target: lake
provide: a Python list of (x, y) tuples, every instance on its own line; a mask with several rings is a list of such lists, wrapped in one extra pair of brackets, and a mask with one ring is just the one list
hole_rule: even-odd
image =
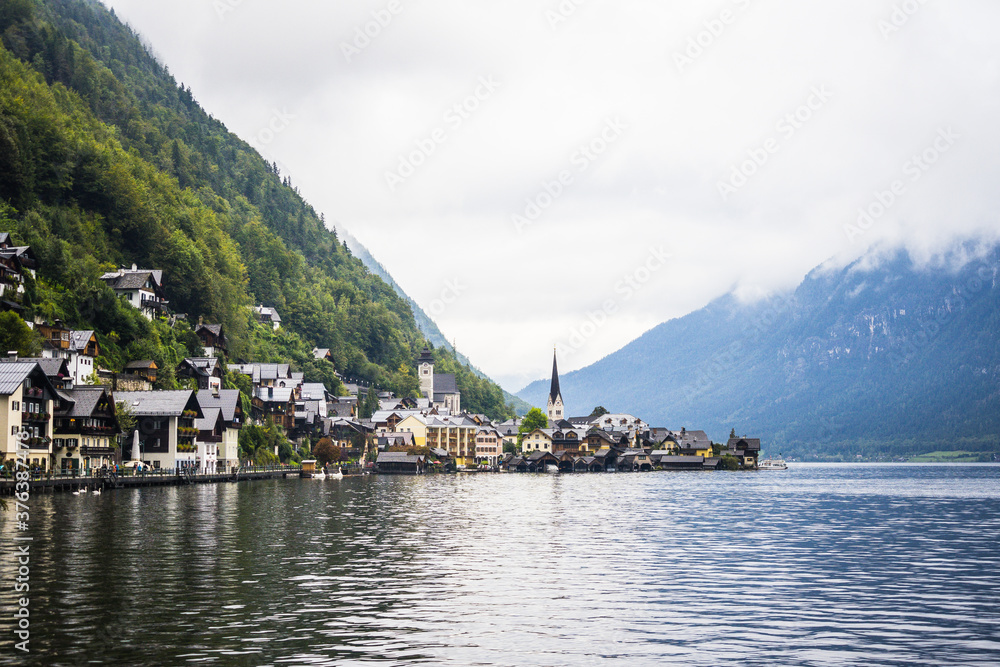
[[(850, 465), (795, 464), (786, 472), (535, 475), (498, 474), (273, 481), (104, 492), (100, 495), (33, 494), (28, 531), (17, 531), (12, 502), (0, 528), (2, 596), (0, 664), (88, 665), (391, 665), (421, 663), (440, 665), (727, 665), (995, 665), (1000, 663), (1000, 465)], [(26, 657), (13, 649), (17, 536), (30, 536), (30, 651)]]

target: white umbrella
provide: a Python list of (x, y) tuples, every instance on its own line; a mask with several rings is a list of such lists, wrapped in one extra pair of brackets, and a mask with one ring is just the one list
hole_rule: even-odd
[(131, 459), (135, 461), (140, 460), (140, 456), (139, 435), (138, 430), (134, 430), (133, 435), (132, 452)]

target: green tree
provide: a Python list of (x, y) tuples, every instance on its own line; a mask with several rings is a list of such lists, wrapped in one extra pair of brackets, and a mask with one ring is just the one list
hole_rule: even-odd
[(523, 442), (524, 435), (529, 433), (538, 428), (548, 428), (548, 421), (547, 416), (537, 407), (531, 409), (525, 416), (522, 421), (518, 431), (518, 448)]
[(735, 471), (740, 469), (740, 463), (736, 457), (727, 454), (721, 458), (719, 466), (721, 470)]
[(733, 426), (729, 435), (730, 440), (731, 439), (734, 439), (738, 437), (736, 434), (735, 429)]
[(359, 406), (359, 417), (363, 419), (370, 419), (373, 414), (378, 410), (379, 406), (377, 390), (373, 387), (369, 387), (369, 388), (364, 399)]
[[(118, 423), (122, 433), (119, 438), (128, 438), (136, 427), (137, 418), (130, 404), (125, 401), (118, 401), (115, 406)], [(130, 461), (132, 455), (131, 448), (131, 441), (130, 441), (120, 441), (119, 445), (123, 446), (123, 454), (127, 454)]]
[(20, 356), (33, 357), (40, 353), (42, 345), (42, 340), (40, 335), (28, 327), (26, 323), (13, 311), (0, 313), (0, 354), (6, 356), (7, 351), (16, 351)]
[(609, 413), (607, 409), (602, 406), (596, 406), (592, 411), (590, 415), (591, 420), (592, 419), (599, 417)]

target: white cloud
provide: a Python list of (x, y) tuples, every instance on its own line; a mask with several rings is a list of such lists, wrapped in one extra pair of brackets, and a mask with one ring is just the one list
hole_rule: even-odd
[[(563, 363), (565, 371), (599, 358), (662, 320), (684, 314), (737, 286), (744, 295), (791, 287), (811, 268), (836, 253), (855, 256), (882, 239), (929, 247), (955, 236), (995, 229), (1000, 46), (993, 34), (1000, 7), (985, 0), (924, 4), (884, 35), (899, 1), (848, 0), (838, 3), (743, 0), (666, 4), (640, 0), (586, 2), (553, 29), (545, 13), (559, 3), (399, 0), (401, 8), (349, 62), (340, 46), (389, 6), (388, 0), (354, 3), (241, 1), (221, 17), (207, 0), (109, 0), (119, 15), (146, 37), (173, 72), (213, 114), (246, 140), (259, 136), (277, 111), (296, 117), (264, 147), (268, 158), (281, 163), (310, 202), (359, 238), (426, 310), (448, 280), (459, 278), (470, 287), (436, 319), (476, 364), (511, 388), (548, 372), (548, 350), (586, 317), (653, 246), (664, 246), (675, 257)], [(844, 228), (894, 180), (907, 178), (904, 165), (948, 126), (961, 136), (863, 235), (851, 237)], [(519, 234), (510, 219), (565, 169), (574, 179), (534, 223)], [(446, 136), (394, 192), (384, 176), (439, 128)], [(573, 157), (616, 116), (629, 126), (580, 172)], [(777, 148), (724, 202), (717, 185), (768, 144)], [(475, 92), (482, 76), (501, 84), (457, 125), (447, 120), (447, 111)], [(690, 39), (705, 45), (692, 62), (678, 69), (676, 54), (685, 52)], [(820, 86), (830, 96), (786, 128)]]

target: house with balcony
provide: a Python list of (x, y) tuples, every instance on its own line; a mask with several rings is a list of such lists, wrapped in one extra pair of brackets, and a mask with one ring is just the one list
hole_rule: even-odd
[(222, 357), (228, 355), (227, 343), (222, 324), (206, 324), (199, 322), (194, 331), (199, 339), (207, 357)]
[(124, 369), (126, 375), (135, 376), (143, 379), (151, 385), (156, 382), (159, 368), (154, 360), (135, 360), (127, 363)]
[(4, 310), (11, 310), (20, 311), (21, 296), (24, 292), (24, 275), (29, 275), (33, 278), (38, 267), (38, 263), (30, 246), (16, 246), (8, 232), (0, 232), (0, 300), (5, 303)]
[(28, 459), (31, 466), (43, 471), (50, 470), (52, 447), (52, 405), (58, 394), (37, 360), (22, 360), (12, 357), (0, 361), (0, 433), (2, 437), (2, 455), (4, 461), (14, 459), (23, 440), (28, 450)]
[(99, 343), (94, 330), (72, 330), (65, 326), (59, 319), (53, 323), (43, 322), (35, 327), (43, 339), (42, 357), (48, 359), (63, 359), (67, 361), (70, 374), (75, 385), (87, 384), (88, 380), (97, 372), (96, 361), (101, 352)]
[(188, 378), (196, 380), (198, 389), (216, 394), (220, 391), (223, 375), (223, 367), (218, 358), (212, 357), (202, 357), (198, 358), (185, 358), (176, 369), (177, 378)]
[(496, 428), (480, 426), (477, 432), (476, 437), (475, 457), (478, 463), (496, 467), (503, 456), (504, 437)]
[(64, 359), (36, 358), (25, 358), (24, 361), (34, 361), (39, 364), (54, 388), (61, 392), (72, 389), (74, 385), (73, 379), (69, 371), (68, 362)]
[(261, 305), (254, 308), (255, 315), (258, 322), (271, 326), (275, 330), (279, 329), (281, 325), (281, 319), (278, 313), (274, 308)]
[(257, 389), (255, 393), (255, 403), (261, 411), (260, 419), (264, 420), (271, 417), (275, 423), (285, 429), (286, 433), (292, 431), (295, 427), (295, 408), (296, 402), (292, 387), (283, 387), (265, 386)]
[[(136, 418), (135, 431), (139, 432), (140, 458), (155, 469), (197, 469), (197, 438), (199, 430), (196, 421), (205, 417), (194, 390), (177, 390), (170, 391), (119, 392), (114, 396), (117, 401), (126, 403)], [(133, 432), (124, 433), (124, 442), (132, 443)]]
[(113, 465), (116, 461), (116, 444), (120, 431), (115, 403), (109, 390), (101, 385), (60, 391), (54, 414), (53, 437), (53, 463), (55, 470), (65, 474), (78, 473), (105, 465)]
[(162, 280), (162, 271), (139, 269), (134, 263), (130, 269), (122, 268), (115, 272), (106, 273), (99, 278), (106, 283), (112, 290), (128, 304), (140, 310), (144, 316), (151, 320), (155, 317), (166, 313), (168, 302), (163, 291)]
[[(245, 419), (240, 400), (240, 390), (221, 389), (217, 396), (206, 392), (198, 392), (197, 399), (205, 416), (196, 424), (199, 429), (199, 442), (214, 443), (216, 450), (215, 458), (217, 469), (222, 472), (229, 471), (239, 466), (239, 434)], [(213, 411), (218, 411), (218, 417), (213, 416)], [(207, 461), (207, 451), (203, 460)]]

